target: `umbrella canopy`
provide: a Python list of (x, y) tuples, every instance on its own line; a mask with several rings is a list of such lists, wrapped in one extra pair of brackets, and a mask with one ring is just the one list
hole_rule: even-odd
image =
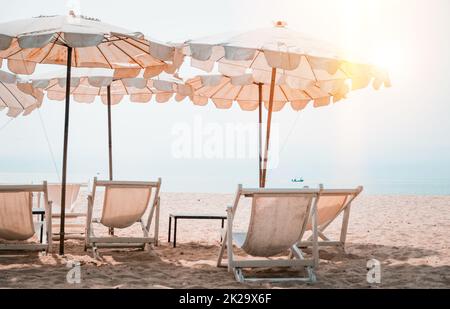
[[(281, 109), (289, 102), (294, 111), (302, 110), (310, 101), (314, 101), (314, 107), (328, 105), (331, 101), (336, 102), (346, 97), (348, 91), (364, 88), (371, 84), (376, 90), (383, 86), (390, 87), (390, 81), (387, 72), (373, 65), (349, 59), (336, 47), (287, 28), (285, 22), (276, 22), (273, 28), (261, 29), (241, 33), (225, 34), (188, 41), (176, 48), (186, 56), (191, 57), (191, 65), (207, 72), (212, 72), (217, 63), (217, 70), (225, 76), (201, 76), (187, 82), (193, 89), (194, 93), (191, 98), (195, 105), (205, 105), (210, 98), (218, 108), (229, 108), (235, 100), (243, 110), (253, 110), (259, 107), (260, 143), (260, 186), (265, 188), (270, 137), (272, 113)], [(264, 156), (261, 155), (262, 133), (261, 134), (262, 116), (261, 110), (263, 101), (268, 111)]]
[(389, 87), (390, 81), (386, 72), (375, 66), (359, 61), (351, 61), (336, 47), (328, 43), (311, 38), (303, 34), (287, 28), (285, 22), (278, 22), (271, 28), (260, 29), (236, 34), (225, 34), (187, 41), (182, 47), (182, 53), (192, 58), (191, 65), (210, 73), (218, 62), (218, 72), (228, 76), (237, 76), (252, 72), (255, 82), (270, 84), (272, 80), (272, 69), (277, 69), (277, 81), (296, 89), (307, 89), (314, 86), (327, 89), (342, 87), (342, 93), (347, 92), (344, 81), (348, 79), (352, 80), (352, 90), (367, 87), (371, 82), (377, 90), (383, 84)]
[(77, 67), (89, 67), (114, 69), (114, 77), (119, 78), (130, 78), (138, 76), (141, 70), (145, 68), (144, 77), (156, 76), (164, 70), (170, 72), (176, 69), (171, 65), (150, 55), (149, 41), (139, 32), (134, 32), (104, 23), (99, 20), (82, 16), (77, 16), (71, 11), (68, 16), (44, 16), (0, 24), (0, 60), (8, 58), (8, 67), (13, 73), (30, 74), (34, 72), (37, 63), (48, 64), (62, 64), (67, 66), (65, 88), (65, 109), (62, 180), (60, 239), (59, 253), (64, 255), (64, 232), (68, 142), (71, 81), (72, 66)]
[[(270, 94), (270, 85), (256, 82), (252, 74), (246, 74), (232, 77), (223, 75), (200, 75), (186, 81), (186, 85), (191, 86), (193, 95), (189, 97), (195, 105), (206, 105), (210, 99), (218, 109), (228, 109), (232, 107), (233, 102), (236, 102), (243, 111), (253, 111), (258, 108), (260, 100), (264, 102), (264, 106), (268, 109)], [(290, 107), (295, 111), (299, 111), (305, 108), (310, 101), (314, 107), (319, 107), (327, 105), (331, 102), (336, 102), (345, 97), (333, 95), (337, 89), (330, 89), (326, 91), (317, 86), (304, 90), (293, 88), (286, 84), (280, 84), (276, 83), (274, 88), (273, 103), (273, 112), (281, 111), (289, 102)]]
[(17, 76), (13, 74), (6, 72), (0, 70), (0, 111), (4, 109), (8, 109), (7, 116), (12, 117), (16, 117), (22, 114), (24, 116), (29, 114), (37, 108), (41, 106), (43, 95), (42, 91), (36, 90), (29, 93), (25, 93), (18, 87), (17, 82)]
[(29, 19), (19, 20), (0, 24), (0, 59), (8, 59), (8, 67), (12, 72), (20, 74), (33, 74), (37, 63), (66, 65), (68, 53), (67, 47), (72, 47), (74, 51), (71, 56), (71, 64), (75, 67), (93, 67), (115, 69), (114, 76), (118, 78), (135, 77), (145, 68), (145, 77), (156, 76), (164, 70), (171, 71), (171, 66), (165, 62), (157, 59), (150, 55), (149, 50), (150, 40), (145, 38), (143, 34), (104, 23), (99, 20), (82, 16), (76, 16), (72, 13), (67, 16), (41, 16)]
[[(149, 103), (154, 95), (157, 102), (162, 103), (167, 102), (180, 87), (180, 92), (184, 85), (184, 81), (176, 78), (171, 75), (163, 73), (156, 77), (150, 78), (139, 77), (118, 79), (114, 77), (112, 70), (100, 69), (81, 69), (80, 68), (72, 70), (70, 94), (75, 101), (81, 103), (93, 103), (96, 97), (100, 97), (103, 103), (114, 105), (120, 103), (124, 97), (128, 97), (131, 102), (140, 103)], [(33, 91), (43, 91), (50, 100), (62, 101), (65, 99), (66, 83), (65, 72), (59, 71), (27, 77), (22, 77), (19, 81), (19, 87), (24, 91), (28, 93), (33, 93)], [(110, 102), (108, 102), (108, 86), (110, 89)]]

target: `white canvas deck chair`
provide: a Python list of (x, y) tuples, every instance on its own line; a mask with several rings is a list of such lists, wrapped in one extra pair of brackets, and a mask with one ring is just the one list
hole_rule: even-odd
[[(92, 193), (88, 195), (88, 211), (86, 225), (86, 231), (85, 246), (92, 249), (95, 258), (99, 258), (98, 252), (98, 248), (141, 248), (144, 250), (147, 244), (150, 251), (150, 244), (157, 244), (158, 239), (160, 198), (159, 196), (161, 184), (160, 177), (157, 182), (149, 182), (99, 181), (95, 178), (93, 182)], [(94, 235), (93, 223), (99, 223), (108, 228), (123, 229), (131, 226), (136, 223), (140, 223), (143, 233), (143, 237), (122, 237), (112, 236), (98, 237)], [(105, 189), (102, 209), (100, 218), (94, 218), (93, 214), (96, 191), (99, 186)], [(154, 234), (153, 238), (150, 235), (150, 229), (154, 216)], [(150, 204), (151, 205), (147, 219), (145, 222), (143, 217)], [(155, 190), (152, 201), (151, 198), (153, 189)]]
[[(221, 267), (225, 248), (227, 249), (228, 271), (233, 271), (237, 281), (242, 282), (268, 281), (273, 282), (291, 281), (314, 282), (315, 278), (314, 269), (318, 263), (318, 252), (317, 241), (312, 240), (314, 246), (311, 258), (306, 258), (304, 254), (296, 245), (303, 235), (308, 222), (312, 217), (312, 222), (316, 223), (315, 208), (315, 202), (319, 190), (309, 189), (244, 189), (239, 185), (235, 200), (234, 205), (227, 208), (227, 229), (224, 234), (217, 265)], [(289, 278), (245, 278), (241, 269), (250, 268), (273, 268), (275, 267), (288, 267), (296, 269), (304, 269), (307, 275), (303, 277)], [(241, 196), (252, 198), (250, 222), (246, 233), (239, 233), (233, 232), (233, 221)], [(233, 242), (246, 253), (254, 258), (251, 259), (237, 259), (233, 252)], [(289, 256), (285, 259), (269, 259), (286, 251), (290, 250)], [(314, 224), (313, 230), (316, 231), (316, 225)], [(317, 240), (317, 233), (313, 234)]]
[[(48, 199), (46, 181), (41, 185), (0, 185), (0, 251), (4, 250), (19, 251), (42, 251), (51, 252), (52, 241), (51, 234), (51, 203)], [(44, 221), (34, 222), (32, 210), (33, 204), (33, 193), (43, 193), (45, 205), (45, 216)], [(24, 242), (31, 239), (43, 226), (43, 234), (42, 243), (32, 242)]]
[[(78, 184), (66, 184), (66, 207), (68, 207), (65, 212), (65, 239), (84, 239), (85, 227), (85, 218), (87, 214), (87, 211), (83, 212), (76, 212), (75, 206), (80, 192), (80, 188), (86, 185)], [(53, 235), (53, 240), (59, 240), (59, 234), (61, 211), (61, 184), (48, 184), (48, 197), (52, 202), (53, 209), (52, 216), (55, 220), (53, 224), (53, 231), (56, 231)], [(77, 222), (77, 220), (83, 220), (83, 222)]]
[[(319, 246), (335, 246), (344, 249), (348, 228), (351, 205), (352, 201), (362, 192), (363, 188), (361, 185), (355, 189), (324, 189), (321, 184), (317, 205), (317, 225), (318, 235), (321, 240), (317, 241)], [(343, 213), (340, 236), (339, 240), (330, 240), (324, 233), (325, 229), (342, 213)], [(312, 245), (312, 236), (305, 241), (301, 241), (299, 244), (300, 247), (307, 247)], [(309, 221), (307, 228), (309, 232), (312, 228), (312, 223)]]

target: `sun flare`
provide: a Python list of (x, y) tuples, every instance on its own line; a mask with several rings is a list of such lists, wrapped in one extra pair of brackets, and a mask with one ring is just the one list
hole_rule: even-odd
[(391, 38), (389, 34), (380, 26), (379, 21), (381, 17), (382, 8), (380, 3), (373, 1), (345, 0), (342, 9), (340, 20), (341, 35), (340, 40), (341, 48), (347, 59), (355, 61), (359, 61), (371, 63), (389, 72), (400, 73), (403, 69), (403, 64), (405, 60), (405, 54), (402, 50), (402, 46)]
[(389, 42), (380, 42), (374, 46), (371, 50), (369, 57), (369, 61), (374, 64), (390, 72), (397, 72), (401, 71), (404, 58), (404, 54), (401, 49), (400, 45)]

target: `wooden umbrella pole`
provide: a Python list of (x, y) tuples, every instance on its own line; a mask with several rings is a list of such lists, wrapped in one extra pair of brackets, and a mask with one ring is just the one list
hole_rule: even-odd
[[(70, 101), (71, 79), (72, 52), (73, 48), (68, 46), (67, 55), (67, 62), (66, 85), (65, 112), (64, 134), (63, 155), (62, 179), (61, 196), (61, 212), (60, 221), (59, 254), (64, 256), (65, 226), (65, 211), (66, 193), (67, 159), (68, 144), (69, 122)], [(46, 218), (46, 220), (51, 220), (51, 218)], [(50, 234), (49, 237), (53, 237)]]
[(261, 187), (264, 188), (266, 183), (267, 167), (268, 159), (269, 143), (270, 141), (271, 123), (273, 107), (273, 103), (275, 87), (276, 69), (277, 68), (272, 68), (271, 80), (270, 89), (269, 101), (268, 114), (267, 122), (266, 139), (265, 149), (264, 156), (263, 164), (262, 177), (262, 183)]
[(107, 87), (107, 97), (108, 117), (108, 138), (109, 158), (109, 180), (112, 181), (113, 179), (113, 173), (112, 152), (112, 131), (111, 110), (111, 87), (109, 84)]
[(258, 100), (259, 106), (258, 104), (259, 112), (259, 186), (261, 189), (262, 183), (262, 85), (260, 82), (258, 85)]
[[(111, 87), (109, 84), (107, 87), (107, 97), (108, 117), (108, 138), (109, 158), (109, 180), (112, 181), (113, 179), (112, 157), (112, 136), (111, 115)], [(114, 228), (109, 227), (109, 233), (110, 235), (114, 235)]]

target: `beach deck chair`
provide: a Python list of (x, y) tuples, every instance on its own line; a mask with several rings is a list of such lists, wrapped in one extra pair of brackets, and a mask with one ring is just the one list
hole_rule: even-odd
[[(51, 252), (52, 242), (51, 233), (52, 229), (51, 224), (51, 203), (48, 199), (47, 188), (47, 183), (45, 182), (41, 185), (0, 185), (0, 251), (6, 250), (11, 251), (42, 251)], [(45, 216), (43, 221), (33, 222), (33, 193), (43, 193), (45, 206)], [(43, 227), (43, 238), (41, 243), (33, 242), (25, 242), (32, 238), (41, 227)]]
[[(87, 211), (81, 212), (76, 212), (75, 206), (80, 192), (80, 188), (86, 185), (80, 184), (66, 184), (66, 204), (65, 219), (65, 239), (84, 239), (85, 227), (85, 222), (76, 222), (81, 218), (85, 218), (87, 214)], [(60, 208), (61, 198), (61, 184), (48, 184), (48, 197), (52, 202), (53, 209), (52, 216), (53, 219), (59, 219), (54, 221), (52, 230), (56, 232), (53, 235), (53, 240), (59, 240), (59, 236), (58, 232), (60, 227), (61, 207)]]
[[(150, 244), (157, 245), (159, 229), (160, 196), (161, 178), (156, 182), (109, 181), (100, 181), (95, 178), (93, 182), (92, 193), (88, 195), (88, 211), (86, 225), (86, 229), (85, 246), (92, 249), (95, 258), (99, 258), (98, 248), (141, 248), (144, 250), (147, 244), (150, 251)], [(96, 236), (94, 233), (93, 223), (97, 223), (109, 228), (120, 229), (128, 228), (137, 222), (141, 225), (143, 236), (139, 237)], [(103, 206), (100, 218), (94, 218), (93, 214), (96, 189), (103, 186), (104, 190)], [(154, 236), (150, 237), (150, 230), (153, 219), (154, 216)], [(145, 221), (143, 217), (150, 204), (149, 215)], [(151, 199), (153, 189), (154, 191), (152, 202)]]
[[(321, 184), (317, 205), (317, 232), (320, 239), (318, 242), (318, 246), (335, 246), (344, 249), (348, 227), (352, 201), (362, 192), (363, 189), (362, 185), (354, 189), (324, 189)], [(342, 212), (343, 214), (340, 236), (339, 240), (332, 240), (326, 236), (324, 232), (329, 225), (336, 220), (336, 219)], [(298, 242), (299, 247), (307, 247), (312, 245), (312, 236), (305, 241)], [(307, 228), (308, 232), (312, 230), (312, 222), (309, 222)]]
[[(315, 202), (319, 190), (309, 189), (245, 189), (239, 184), (233, 206), (227, 207), (227, 228), (224, 234), (217, 264), (218, 267), (223, 266), (222, 262), (226, 248), (228, 264), (227, 262), (228, 271), (233, 272), (237, 281), (242, 282), (249, 282), (264, 281), (275, 282), (292, 281), (315, 282), (314, 268), (318, 265), (318, 255), (315, 208)], [(274, 268), (277, 267), (303, 268), (306, 272), (306, 277), (284, 278), (246, 278), (241, 270), (248, 268)], [(251, 216), (247, 233), (238, 233), (233, 231), (233, 223), (238, 205), (242, 197), (248, 197), (252, 199), (251, 207)], [(314, 231), (312, 257), (306, 258), (304, 253), (297, 247), (297, 243), (302, 236), (311, 217)], [(252, 257), (251, 259), (238, 259), (233, 253), (233, 242), (246, 253)], [(286, 259), (272, 258), (275, 256), (290, 251)]]

